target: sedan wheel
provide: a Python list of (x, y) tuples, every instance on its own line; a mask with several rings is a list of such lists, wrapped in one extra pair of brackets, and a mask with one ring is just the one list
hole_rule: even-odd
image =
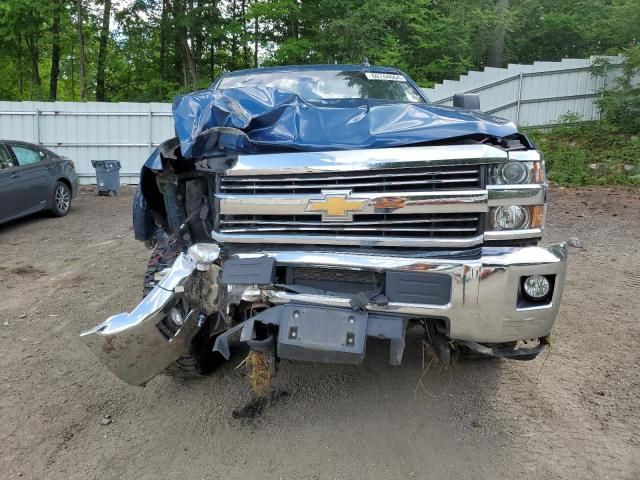
[(61, 182), (56, 182), (54, 189), (53, 201), (52, 210), (55, 216), (63, 216), (67, 214), (70, 208), (71, 202), (71, 193), (69, 187), (65, 184)]

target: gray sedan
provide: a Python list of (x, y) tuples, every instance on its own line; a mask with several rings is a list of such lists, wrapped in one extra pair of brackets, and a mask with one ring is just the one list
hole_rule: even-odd
[(78, 178), (72, 161), (40, 146), (20, 141), (0, 141), (0, 223), (2, 223), (43, 210), (48, 210), (55, 216), (63, 216), (67, 214), (70, 208), (72, 199), (78, 192)]

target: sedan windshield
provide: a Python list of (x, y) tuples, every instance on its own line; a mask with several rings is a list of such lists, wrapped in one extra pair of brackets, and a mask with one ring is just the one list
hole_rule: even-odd
[(276, 88), (294, 93), (308, 101), (340, 99), (379, 99), (395, 101), (405, 103), (421, 103), (425, 101), (403, 75), (395, 73), (388, 73), (353, 71), (319, 70), (304, 70), (300, 71), (270, 71), (262, 73), (253, 73), (245, 75), (232, 75), (223, 77), (217, 87), (218, 90), (247, 86)]

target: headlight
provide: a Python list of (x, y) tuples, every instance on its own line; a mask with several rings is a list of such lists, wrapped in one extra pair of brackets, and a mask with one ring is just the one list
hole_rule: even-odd
[(496, 229), (506, 230), (521, 229), (527, 222), (528, 218), (528, 214), (526, 209), (520, 206), (514, 206), (504, 206), (496, 208), (494, 212), (494, 224)]
[(500, 231), (507, 230), (530, 229), (536, 229), (543, 228), (544, 222), (545, 209), (544, 205), (532, 205), (526, 206), (513, 205), (509, 206), (503, 206), (491, 208), (489, 212), (488, 230), (495, 230)]
[(542, 162), (537, 161), (533, 162), (514, 161), (510, 161), (503, 164), (493, 165), (489, 168), (489, 184), (498, 185), (520, 184), (529, 183), (544, 183), (544, 168)]
[(509, 184), (516, 184), (523, 183), (527, 179), (528, 175), (528, 171), (526, 167), (523, 163), (519, 162), (508, 162), (500, 167), (500, 176), (504, 183)]

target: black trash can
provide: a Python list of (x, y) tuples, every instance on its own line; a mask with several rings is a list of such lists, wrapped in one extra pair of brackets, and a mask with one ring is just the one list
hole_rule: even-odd
[(119, 173), (121, 166), (119, 160), (92, 160), (92, 166), (96, 169), (97, 192), (98, 195), (105, 195), (114, 196), (118, 194), (120, 189), (120, 180)]

